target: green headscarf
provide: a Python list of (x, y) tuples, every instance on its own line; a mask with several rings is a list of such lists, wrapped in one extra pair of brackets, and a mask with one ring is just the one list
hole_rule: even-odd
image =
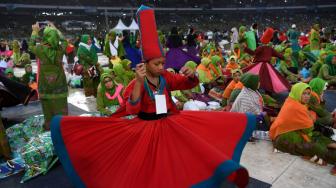
[(329, 75), (334, 76), (336, 76), (336, 65), (332, 64), (332, 61), (334, 57), (334, 55), (330, 54), (332, 55), (328, 55), (325, 60), (325, 65), (326, 63), (329, 67)]
[(316, 78), (312, 79), (309, 83), (309, 85), (312, 90), (313, 91), (319, 95), (321, 95), (323, 91), (324, 90), (327, 83), (327, 82), (320, 78)]
[(19, 53), (20, 51), (20, 45), (18, 41), (16, 40), (14, 40), (13, 43), (13, 52), (15, 53)]
[(18, 41), (16, 40), (15, 39), (12, 43), (13, 51), (13, 62), (16, 66), (20, 66), (19, 63), (20, 65), (19, 59), (20, 61), (20, 46)]
[[(77, 54), (80, 59), (80, 61), (82, 61), (80, 57), (81, 57), (81, 54), (84, 54), (90, 57), (89, 61), (91, 61), (92, 62), (87, 62), (88, 60), (83, 59), (83, 62), (80, 63), (83, 63), (85, 68), (86, 68), (91, 64), (96, 64), (98, 61), (98, 57), (95, 48), (91, 46), (90, 49), (87, 49), (85, 46), (81, 45), (80, 44), (77, 53)], [(87, 44), (88, 41), (90, 36), (86, 34), (85, 34), (81, 36), (81, 42)]]
[(110, 38), (113, 42), (116, 38), (116, 32), (112, 30), (110, 30), (108, 34), (109, 40)]
[(90, 37), (88, 34), (85, 34), (81, 36), (81, 42), (87, 44), (88, 44), (88, 41)]
[(221, 61), (221, 58), (217, 55), (215, 55), (211, 57), (211, 63), (217, 67), (219, 65), (216, 63)]
[(129, 65), (131, 64), (131, 61), (127, 59), (122, 59), (124, 60), (120, 61), (120, 65), (121, 63), (124, 70), (124, 73), (123, 78), (124, 76), (123, 80), (124, 79), (128, 82), (124, 82), (124, 84), (128, 84), (127, 85), (123, 85), (126, 87), (133, 78), (135, 77), (135, 73), (131, 70)]
[(239, 29), (239, 34), (243, 34), (241, 33), (246, 32), (247, 28), (246, 30), (246, 26), (240, 26)]
[(211, 63), (215, 68), (217, 72), (221, 75), (222, 75), (222, 71), (221, 71), (219, 66), (221, 59), (218, 55), (215, 55), (211, 57)]
[(131, 68), (129, 66), (132, 62), (131, 61), (127, 59), (124, 59), (120, 62), (125, 70), (129, 70)]
[[(112, 81), (114, 78), (112, 74), (106, 72), (102, 74), (101, 73), (100, 80), (100, 91), (101, 89), (102, 93), (105, 93), (106, 91), (106, 89), (104, 81), (105, 78), (111, 78)], [(110, 94), (114, 94), (114, 91), (110, 93), (109, 91)], [(113, 90), (114, 90), (115, 87), (113, 87), (112, 91)], [(116, 84), (113, 85), (115, 86)]]
[(25, 72), (27, 68), (30, 67), (32, 68), (32, 65), (31, 64), (27, 64), (24, 66), (25, 70)]
[(201, 64), (203, 64), (206, 68), (211, 62), (212, 61), (208, 58), (205, 57), (201, 59)]
[(113, 72), (114, 72), (116, 76), (116, 80), (117, 82), (122, 84), (126, 87), (133, 78), (134, 73), (130, 71), (126, 71), (123, 66), (121, 62), (117, 63), (116, 62), (113, 66)]
[(30, 54), (28, 53), (23, 53), (21, 56), (19, 61), (23, 64), (26, 65), (31, 63), (30, 56)]
[(318, 24), (314, 24), (312, 27), (314, 30), (319, 31), (320, 29), (320, 25)]
[(258, 89), (259, 81), (259, 77), (260, 76), (249, 73), (246, 73), (244, 74), (243, 74), (240, 80), (243, 84), (246, 87), (251, 89), (255, 91)]
[(306, 90), (308, 87), (310, 90), (310, 86), (308, 84), (300, 82), (301, 83), (298, 83), (292, 86), (291, 90), (289, 94), (289, 98), (290, 97), (296, 101), (301, 102), (301, 97), (305, 89)]
[[(189, 68), (193, 70), (195, 70), (197, 68), (197, 64), (193, 61), (189, 61), (187, 62), (186, 62), (184, 66)], [(192, 91), (190, 92), (197, 93), (201, 93), (201, 89), (199, 85), (198, 85), (190, 90)]]
[(187, 61), (184, 66), (188, 67), (194, 70), (197, 68), (197, 64), (193, 61)]
[(291, 55), (292, 53), (292, 49), (290, 48), (286, 48), (284, 54)]
[(34, 73), (33, 72), (32, 68), (30, 72), (27, 71), (28, 66), (29, 67), (33, 68), (32, 67), (32, 65), (30, 64), (26, 64), (25, 67), (25, 73), (22, 77), (21, 79), (23, 83), (28, 84), (32, 81), (36, 81), (36, 74)]
[(122, 64), (120, 62), (115, 64), (114, 64), (113, 68), (113, 72), (117, 75), (116, 76), (121, 78), (123, 75), (125, 71), (125, 70)]
[[(97, 102), (97, 110), (104, 114), (111, 114), (111, 110), (110, 112), (106, 107), (110, 107), (114, 105), (119, 105), (119, 104), (118, 100), (110, 100), (106, 97), (106, 93), (107, 93), (113, 96), (115, 93), (117, 85), (114, 81), (114, 77), (112, 74), (108, 73), (104, 72), (106, 73), (101, 74), (100, 81), (100, 83), (98, 87), (98, 93), (96, 102)], [(105, 85), (104, 79), (107, 79), (105, 78), (109, 78), (111, 79), (113, 83), (113, 87), (111, 89), (107, 89)]]
[(13, 68), (6, 68), (5, 73), (6, 75), (10, 73), (14, 74), (14, 72)]
[(57, 49), (59, 47), (60, 37), (59, 33), (58, 33), (57, 29), (56, 29), (52, 27), (46, 27), (43, 32), (43, 42), (47, 43), (52, 47), (50, 48)]

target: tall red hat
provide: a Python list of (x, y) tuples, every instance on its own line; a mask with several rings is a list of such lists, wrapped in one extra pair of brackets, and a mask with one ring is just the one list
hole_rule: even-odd
[(263, 35), (260, 40), (263, 44), (267, 44), (272, 40), (274, 31), (273, 28), (268, 27), (264, 33), (263, 34)]
[(142, 54), (142, 58), (147, 61), (156, 58), (163, 57), (164, 55), (162, 48), (160, 44), (158, 35), (157, 31), (156, 22), (155, 18), (154, 11), (152, 8), (142, 5), (138, 10), (136, 14), (138, 22), (140, 34), (140, 39)]

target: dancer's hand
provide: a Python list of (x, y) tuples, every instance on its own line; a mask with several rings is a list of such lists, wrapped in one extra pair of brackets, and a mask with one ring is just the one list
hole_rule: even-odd
[(195, 71), (192, 69), (188, 67), (183, 67), (180, 69), (180, 73), (181, 73), (186, 76), (192, 78), (195, 76)]
[(138, 65), (137, 63), (135, 70), (136, 74), (135, 78), (136, 76), (136, 80), (142, 83), (143, 82), (146, 75), (146, 68), (144, 63), (139, 63)]

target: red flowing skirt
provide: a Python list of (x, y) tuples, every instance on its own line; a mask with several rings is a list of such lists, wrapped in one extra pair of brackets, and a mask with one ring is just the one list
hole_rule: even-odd
[(201, 188), (219, 187), (223, 181), (230, 181), (241, 187), (245, 187), (249, 180), (248, 171), (239, 164), (241, 153), (247, 141), (255, 127), (255, 115), (223, 112), (180, 111), (182, 112), (157, 120), (147, 121), (136, 118), (128, 120), (123, 118), (83, 117), (56, 116), (52, 119), (51, 134), (56, 152), (66, 172), (76, 187), (82, 187), (105, 188), (109, 187), (118, 188), (184, 188), (188, 187)]
[(266, 91), (273, 93), (277, 93), (286, 92), (290, 90), (291, 86), (287, 80), (269, 63), (267, 62), (259, 62), (245, 68), (243, 71), (244, 73), (247, 72), (254, 74), (259, 75), (260, 79), (260, 88), (264, 89)]

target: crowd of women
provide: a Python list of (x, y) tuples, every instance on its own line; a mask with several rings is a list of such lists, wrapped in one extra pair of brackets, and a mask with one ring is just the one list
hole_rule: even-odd
[[(161, 31), (145, 30), (154, 33), (154, 42), (144, 33), (137, 34), (109, 32), (101, 49), (97, 47), (94, 36), (82, 35), (77, 44), (72, 44), (63, 37), (61, 33), (52, 23), (43, 30), (35, 23), (29, 44), (29, 49), (37, 58), (38, 70), (37, 74), (33, 73), (29, 53), (21, 52), (18, 41), (12, 41), (12, 53), (2, 52), (2, 62), (9, 65), (2, 73), (8, 78), (37, 90), (42, 106), (45, 120), (44, 129), (50, 131), (51, 119), (56, 115), (68, 115), (67, 100), (68, 88), (62, 62), (64, 53), (68, 59), (78, 57), (78, 62), (74, 67), (73, 73), (82, 75), (85, 96), (95, 96), (98, 110), (101, 116), (110, 116), (111, 120), (91, 119), (61, 118), (53, 121), (55, 146), (57, 151), (63, 151), (65, 144), (75, 170), (82, 179), (86, 185), (95, 185), (88, 173), (83, 173), (86, 167), (101, 175), (102, 181), (101, 186), (108, 181), (108, 174), (100, 173), (79, 155), (87, 152), (86, 157), (97, 161), (104, 153), (111, 153), (110, 158), (117, 157), (112, 153), (123, 152), (122, 148), (112, 149), (102, 141), (94, 154), (88, 150), (93, 149), (89, 142), (101, 135), (105, 140), (113, 136), (118, 137), (118, 131), (122, 136), (116, 140), (123, 143), (119, 147), (132, 143), (129, 139), (135, 139), (134, 147), (140, 147), (140, 144), (152, 144), (154, 139), (158, 145), (172, 144), (179, 149), (177, 145), (189, 141), (195, 144), (197, 136), (215, 143), (210, 137), (217, 136), (213, 131), (225, 131), (215, 123), (207, 128), (214, 128), (205, 136), (188, 124), (203, 124), (211, 119), (211, 114), (188, 114), (190, 110), (219, 112), (217, 119), (229, 119), (233, 125), (241, 124), (241, 120), (234, 118), (239, 112), (253, 114), (256, 118), (252, 129), (269, 132), (269, 138), (273, 143), (275, 150), (297, 155), (319, 165), (336, 164), (336, 143), (331, 139), (336, 123), (335, 114), (327, 110), (325, 106), (328, 102), (323, 98), (325, 90), (333, 90), (336, 86), (336, 47), (327, 31), (321, 29), (320, 25), (314, 23), (309, 33), (301, 33), (294, 24), (285, 32), (279, 32), (269, 27), (260, 32), (256, 23), (249, 27), (243, 26), (232, 28), (230, 46), (226, 49), (211, 38), (195, 34), (195, 29), (189, 28), (187, 37), (182, 37), (177, 28), (173, 28), (168, 36), (164, 36)], [(164, 127), (158, 129), (152, 124), (145, 126), (141, 120), (156, 120), (168, 118), (159, 124), (170, 125), (174, 123), (183, 126), (194, 136), (179, 142), (180, 137), (176, 136), (176, 142), (169, 142), (155, 138)], [(9, 147), (5, 144), (5, 129), (0, 127), (0, 153), (10, 160)], [(102, 67), (98, 61), (98, 49), (110, 59), (107, 67)], [(138, 141), (135, 137), (130, 138), (121, 133), (124, 128), (130, 134), (140, 134), (138, 129), (143, 129), (143, 142)], [(166, 112), (156, 113), (159, 107), (155, 106), (160, 95), (166, 95), (164, 100)], [(24, 67), (26, 73), (20, 78), (16, 77), (12, 67)], [(126, 153), (135, 155), (140, 158), (145, 156), (145, 152), (125, 149)], [(130, 116), (122, 122), (113, 118), (121, 115), (138, 115), (139, 119)], [(131, 160), (124, 152), (126, 160), (132, 161), (140, 173), (141, 160)], [(70, 159), (62, 152), (58, 154), (63, 164), (68, 163)], [(179, 110), (185, 110), (180, 116), (170, 116), (166, 115)], [(175, 132), (170, 134), (187, 134), (185, 130), (176, 127)], [(118, 165), (115, 170), (123, 169), (131, 175), (126, 166)], [(127, 123), (132, 125), (137, 124), (138, 128), (125, 128)], [(144, 134), (153, 136), (152, 141), (146, 141)], [(80, 122), (88, 130), (78, 131)], [(174, 176), (156, 169), (159, 175)], [(208, 148), (199, 139), (197, 141), (203, 149)], [(279, 99), (279, 94), (287, 97), (284, 102)], [(117, 124), (114, 129), (105, 126), (108, 124)], [(113, 132), (104, 137), (104, 129)], [(128, 182), (121, 178), (118, 186)], [(168, 162), (178, 164), (163, 158), (160, 163)], [(336, 176), (336, 166), (330, 172)], [(252, 136), (248, 139), (253, 143), (256, 138)], [(59, 139), (63, 140), (63, 146), (59, 145)], [(237, 171), (237, 176), (238, 180), (242, 175)], [(164, 156), (165, 151), (160, 151), (160, 156)], [(94, 164), (104, 169), (103, 164)], [(89, 122), (100, 126), (93, 127)], [(154, 148), (145, 146), (148, 151)], [(196, 149), (190, 151), (190, 157)], [(88, 137), (79, 141), (84, 135)], [(153, 185), (161, 185), (154, 181)], [(91, 146), (85, 148), (86, 143)], [(223, 147), (215, 144), (219, 148)]]

